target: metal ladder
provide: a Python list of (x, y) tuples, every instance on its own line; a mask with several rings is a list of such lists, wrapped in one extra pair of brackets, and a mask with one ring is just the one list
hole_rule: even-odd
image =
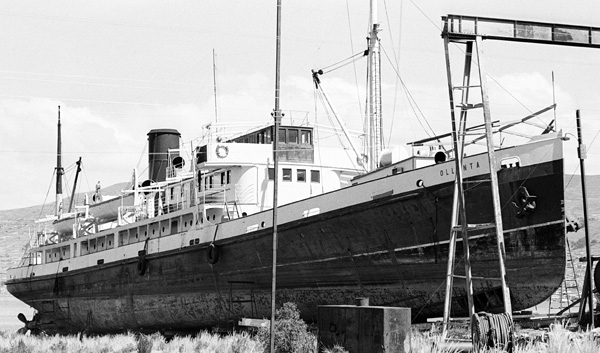
[[(569, 305), (572, 297), (577, 298), (581, 297), (576, 274), (569, 241), (566, 237), (567, 252), (566, 265), (566, 273), (570, 273), (571, 277), (565, 276), (560, 288), (550, 297), (549, 304), (549, 312), (556, 308), (560, 311), (566, 307), (569, 313), (571, 312), (571, 308)], [(570, 294), (573, 290), (576, 292), (576, 296)], [(558, 305), (555, 305), (558, 300)]]
[[(449, 94), (451, 111), (453, 144), (455, 159), (455, 178), (451, 229), (450, 236), (442, 336), (446, 338), (451, 313), (453, 282), (455, 278), (463, 278), (466, 282), (465, 288), (467, 293), (469, 317), (472, 321), (475, 313), (473, 295), (473, 278), (471, 274), (471, 261), (469, 251), (469, 232), (483, 230), (489, 234), (496, 234), (499, 264), (499, 278), (494, 278), (502, 283), (502, 293), (505, 312), (511, 315), (512, 309), (509, 290), (506, 285), (505, 252), (501, 208), (497, 174), (498, 166), (494, 149), (492, 125), (486, 79), (481, 50), (482, 36), (474, 36), (470, 38), (452, 39), (445, 30), (443, 36), (444, 40)], [(467, 218), (464, 191), (467, 181), (463, 181), (463, 152), (467, 130), (467, 113), (473, 109), (482, 109), (485, 130), (484, 137), (486, 141), (487, 155), (490, 167), (488, 180), (477, 180), (478, 183), (485, 182), (490, 183), (494, 217), (492, 223), (476, 224), (469, 224)], [(462, 85), (454, 86), (451, 73), (449, 46), (450, 42), (465, 45), (465, 59)], [(455, 276), (456, 244), (460, 233), (462, 239), (464, 256), (465, 276)], [(471, 85), (471, 66), (474, 48), (478, 63), (479, 85)], [(469, 95), (472, 89), (478, 89), (481, 95), (481, 103), (469, 103)], [(455, 91), (461, 91), (460, 104), (455, 104)], [(460, 108), (460, 116), (457, 122), (455, 109)]]
[[(254, 319), (257, 314), (256, 301), (254, 293), (254, 286), (255, 282), (251, 281), (228, 281), (229, 285), (229, 305), (230, 321), (232, 328), (235, 327), (236, 322), (235, 320), (233, 308), (234, 304), (250, 304), (250, 309), (251, 315)], [(248, 295), (243, 297), (234, 297), (234, 288), (239, 290), (244, 288), (250, 286)]]

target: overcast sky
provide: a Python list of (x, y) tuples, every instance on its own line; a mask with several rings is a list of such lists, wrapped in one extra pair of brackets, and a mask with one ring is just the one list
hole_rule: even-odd
[[(104, 186), (128, 180), (134, 167), (145, 168), (147, 131), (157, 128), (176, 128), (186, 143), (203, 135), (202, 127), (214, 120), (213, 49), (216, 55), (218, 117), (221, 122), (251, 121), (268, 123), (274, 103), (276, 0), (215, 1), (29, 1), (7, 2), (0, 12), (0, 104), (2, 128), (0, 152), (0, 210), (42, 204), (50, 189), (49, 201), (53, 201), (51, 179), (55, 165), (57, 108), (60, 104), (63, 127), (63, 165), (68, 169), (82, 156), (84, 168), (79, 191), (91, 190), (99, 179)], [(436, 134), (450, 131), (443, 42), (440, 36), (441, 17), (448, 13), (594, 26), (600, 27), (600, 5), (595, 1), (581, 1), (568, 5), (563, 1), (457, 1), (437, 0), (411, 1), (379, 1), (379, 19), (381, 23), (385, 139), (388, 144), (402, 145), (411, 140), (427, 137), (389, 61), (396, 62), (400, 77)], [(600, 130), (600, 50), (490, 41), (483, 44), (489, 76), (493, 119), (516, 120), (553, 103), (551, 74), (554, 70), (558, 126), (575, 135), (575, 108), (583, 111), (584, 139), (590, 150), (586, 172), (600, 174), (600, 142), (594, 140)], [(282, 108), (294, 121), (315, 120), (315, 111), (322, 112), (322, 106), (315, 99), (310, 70), (325, 67), (364, 50), (369, 8), (368, 0), (322, 0), (284, 1), (282, 32)], [(364, 59), (323, 76), (321, 83), (349, 128), (359, 131), (364, 103)], [(578, 173), (574, 138), (565, 145), (568, 156), (567, 173)], [(462, 58), (458, 49), (454, 51), (457, 64)], [(552, 120), (552, 112), (537, 122)], [(328, 119), (322, 115), (317, 122), (328, 123)], [(69, 185), (74, 176), (69, 172)]]

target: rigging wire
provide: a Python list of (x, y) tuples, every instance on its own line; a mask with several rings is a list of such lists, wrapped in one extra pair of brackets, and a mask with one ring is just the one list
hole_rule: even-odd
[(53, 174), (51, 178), (50, 184), (47, 191), (42, 207), (38, 216), (38, 219), (40, 219), (45, 207), (48, 200), (48, 196), (50, 191), (52, 187), (53, 182), (56, 174), (56, 168), (54, 168)]
[[(361, 101), (360, 96), (360, 92), (358, 82), (358, 77), (356, 65), (356, 60), (351, 63), (353, 64), (353, 68), (355, 84), (357, 99), (358, 107), (359, 107), (358, 111), (362, 111)], [(349, 29), (350, 37), (351, 52), (355, 52), (354, 48), (352, 34), (352, 28), (350, 18), (350, 13), (348, 0), (346, 0), (346, 6)], [(363, 117), (360, 118), (363, 119)]]
[[(392, 107), (392, 112), (390, 122), (388, 141), (387, 145), (389, 146), (391, 142), (393, 127), (394, 123), (397, 104), (398, 94), (398, 85), (399, 81), (397, 76), (395, 81), (394, 97)], [(393, 34), (390, 27), (388, 27), (390, 38), (390, 43), (392, 43), (392, 51), (394, 54), (394, 59), (396, 67), (399, 67), (400, 55), (401, 40), (402, 28), (402, 21), (400, 21), (398, 32), (398, 55), (396, 54), (396, 50), (393, 46), (394, 41), (393, 38)], [(384, 5), (387, 22), (388, 24), (391, 23), (389, 16), (389, 12), (387, 6), (387, 2), (388, 1), (384, 0)], [(400, 0), (400, 12), (399, 17), (402, 18), (403, 6), (403, 0)]]
[[(409, 103), (415, 114), (419, 123), (423, 128), (425, 132), (428, 136), (436, 136), (435, 132), (429, 123), (423, 112), (422, 112), (411, 93), (396, 68), (397, 67), (393, 67), (397, 77), (409, 99)], [(380, 46), (382, 51), (387, 59), (391, 64), (391, 61), (384, 46)], [(419, 117), (419, 113), (422, 118), (427, 126), (426, 128)], [(428, 132), (427, 127), (429, 130)]]
[[(530, 109), (522, 102), (518, 99), (507, 89), (496, 80), (490, 73), (486, 73), (486, 76), (490, 78), (493, 81), (503, 90), (519, 104), (524, 108), (530, 113), (534, 112)], [(442, 28), (425, 13), (413, 0), (409, 0), (422, 15), (439, 31), (441, 32)], [(460, 47), (459, 47), (457, 43), (453, 43), (456, 48), (464, 54), (467, 53)], [(539, 116), (535, 118), (541, 121), (539, 122), (545, 123)], [(475, 65), (479, 66), (479, 63), (473, 59)]]

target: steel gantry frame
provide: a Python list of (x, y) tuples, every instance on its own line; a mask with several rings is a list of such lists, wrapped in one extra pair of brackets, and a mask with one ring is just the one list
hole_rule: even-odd
[[(543, 44), (596, 48), (600, 48), (600, 27), (594, 27), (501, 19), (456, 15), (442, 16), (443, 26), (442, 35), (444, 42), (452, 127), (452, 134), (455, 156), (456, 172), (452, 216), (452, 224), (449, 250), (442, 336), (446, 337), (451, 311), (452, 293), (454, 274), (456, 243), (460, 233), (462, 237), (464, 255), (466, 290), (468, 299), (469, 315), (472, 324), (474, 312), (473, 289), (469, 253), (468, 232), (475, 229), (493, 229), (497, 237), (497, 246), (505, 314), (512, 315), (509, 289), (506, 284), (505, 253), (501, 209), (499, 196), (497, 172), (499, 168), (496, 159), (494, 147), (491, 115), (482, 47), (482, 40), (487, 39)], [(482, 109), (483, 113), (485, 132), (481, 139), (485, 138), (488, 157), (494, 214), (494, 223), (469, 225), (466, 216), (462, 171), (461, 167), (467, 131), (467, 114), (471, 109)], [(465, 61), (461, 85), (455, 86), (452, 78), (449, 47), (451, 43), (465, 45)], [(476, 56), (479, 80), (479, 85), (471, 85), (471, 73), (474, 52)], [(468, 102), (471, 89), (478, 89), (481, 95), (481, 102), (473, 104)], [(456, 104), (455, 92), (460, 91), (460, 103)], [(460, 110), (458, 120), (456, 108)]]

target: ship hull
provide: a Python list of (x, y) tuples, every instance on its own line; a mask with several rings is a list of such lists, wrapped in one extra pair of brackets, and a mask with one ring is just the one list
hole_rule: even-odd
[[(451, 222), (453, 183), (452, 163), (432, 170), (446, 180), (431, 186), (409, 188), (403, 192), (379, 192), (363, 202), (280, 224), (278, 230), (277, 303), (295, 302), (306, 320), (316, 320), (317, 306), (329, 304), (353, 304), (356, 297), (369, 297), (371, 305), (411, 307), (414, 321), (442, 315)], [(272, 227), (267, 227), (245, 234), (230, 234), (216, 241), (219, 261), (208, 260), (208, 242), (121, 260), (81, 269), (7, 281), (8, 291), (40, 312), (36, 323), (48, 331), (64, 333), (82, 331), (106, 333), (130, 330), (183, 332), (230, 323), (242, 317), (269, 317), (271, 300)], [(547, 299), (560, 285), (564, 277), (565, 257), (565, 242), (563, 162), (561, 158), (523, 167), (502, 169), (498, 172), (506, 251), (506, 272), (513, 310), (527, 309)], [(495, 233), (483, 230), (469, 235), (476, 310), (503, 311), (503, 306)], [(483, 172), (468, 177), (471, 183), (465, 194), (469, 223), (493, 222), (490, 185)], [(453, 316), (467, 315), (468, 309), (463, 280), (456, 279), (453, 292)], [(523, 216), (516, 205), (516, 196), (523, 186), (536, 198), (536, 209)], [(456, 274), (464, 274), (462, 246), (458, 243)], [(406, 183), (406, 176), (396, 175), (385, 178), (387, 184)], [(139, 270), (144, 259), (144, 271)]]

